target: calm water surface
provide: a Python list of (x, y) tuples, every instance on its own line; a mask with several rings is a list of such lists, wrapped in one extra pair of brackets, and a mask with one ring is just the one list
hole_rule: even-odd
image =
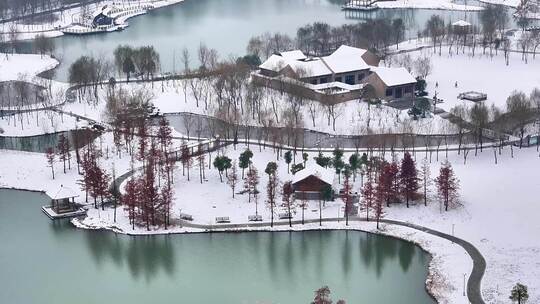
[(179, 71), (181, 66), (180, 59), (181, 50), (186, 46), (191, 52), (192, 64), (196, 64), (196, 50), (200, 43), (204, 42), (210, 47), (217, 49), (222, 58), (232, 55), (243, 55), (249, 38), (268, 31), (285, 33), (294, 36), (298, 27), (316, 21), (323, 21), (332, 25), (361, 22), (367, 18), (402, 18), (405, 22), (409, 36), (416, 36), (417, 31), (423, 28), (431, 15), (438, 14), (448, 21), (463, 19), (476, 22), (478, 14), (454, 11), (405, 9), (393, 9), (381, 10), (365, 15), (352, 15), (340, 10), (340, 3), (333, 3), (327, 0), (185, 0), (184, 2), (173, 6), (153, 11), (146, 15), (129, 20), (130, 25), (125, 31), (100, 35), (80, 36), (64, 36), (57, 39), (57, 52), (63, 63), (58, 69), (56, 78), (67, 80), (67, 71), (71, 63), (81, 55), (110, 56), (115, 48), (121, 44), (128, 44), (133, 46), (152, 45), (160, 52), (163, 71)]
[(50, 304), (85, 303), (212, 303), (292, 303), (309, 303), (313, 296), (313, 290), (323, 285), (330, 285), (333, 295), (346, 299), (348, 303), (433, 304), (424, 287), (429, 257), (422, 250), (410, 243), (360, 232), (331, 231), (321, 232), (212, 234), (132, 237), (105, 232), (77, 230), (67, 221), (50, 221), (38, 208), (47, 203), (47, 197), (41, 194), (0, 189), (0, 237), (4, 240), (0, 248), (0, 303)]

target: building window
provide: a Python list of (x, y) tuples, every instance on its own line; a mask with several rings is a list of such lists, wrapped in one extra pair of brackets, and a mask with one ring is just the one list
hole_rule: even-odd
[(335, 80), (337, 82), (342, 82), (342, 77), (340, 76), (338, 77), (336, 77)]
[(388, 96), (393, 96), (393, 90), (392, 88), (388, 88), (387, 90), (386, 88), (386, 92), (385, 95)]
[(328, 78), (327, 77), (324, 77), (320, 78), (320, 79), (319, 83), (322, 84), (327, 83), (328, 82)]
[(345, 83), (352, 85), (356, 84), (355, 83), (355, 79), (354, 75), (347, 75), (345, 78)]
[(312, 79), (310, 82), (311, 84), (316, 85), (317, 83), (317, 79)]
[(358, 81), (360, 81), (365, 77), (364, 73), (360, 73), (359, 75), (358, 73)]
[(412, 86), (406, 86), (404, 89), (404, 93), (412, 93)]

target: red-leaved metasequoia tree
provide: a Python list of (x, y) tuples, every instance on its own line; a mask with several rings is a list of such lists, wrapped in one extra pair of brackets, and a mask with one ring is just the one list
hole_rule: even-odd
[(449, 207), (454, 206), (458, 203), (459, 199), (459, 195), (458, 191), (460, 186), (459, 184), (459, 180), (456, 176), (450, 163), (447, 161), (442, 164), (442, 165), (439, 171), (439, 175), (435, 179), (435, 181), (437, 188), (440, 201), (445, 205), (445, 211), (448, 211)]

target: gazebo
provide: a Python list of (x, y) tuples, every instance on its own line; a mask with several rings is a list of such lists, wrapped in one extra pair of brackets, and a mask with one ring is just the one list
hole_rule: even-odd
[(75, 198), (79, 196), (75, 191), (68, 187), (61, 185), (60, 188), (53, 192), (47, 191), (46, 193), (51, 199), (50, 208), (57, 214), (69, 213), (78, 210), (78, 208), (75, 204)]

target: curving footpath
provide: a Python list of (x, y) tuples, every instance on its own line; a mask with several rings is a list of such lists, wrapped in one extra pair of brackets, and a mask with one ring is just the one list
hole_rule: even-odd
[[(394, 225), (403, 226), (424, 232), (435, 236), (440, 237), (455, 243), (462, 247), (469, 255), (473, 262), (473, 268), (467, 282), (467, 295), (468, 299), (471, 304), (485, 304), (481, 291), (481, 281), (485, 272), (486, 266), (486, 261), (478, 249), (470, 243), (464, 240), (442, 232), (411, 223), (387, 219), (381, 219), (379, 222)], [(212, 225), (198, 224), (180, 220), (181, 225), (187, 227), (201, 229), (208, 231), (221, 231), (229, 229), (240, 230), (252, 228), (259, 228), (270, 227), (270, 223), (266, 222), (237, 224), (228, 224)], [(345, 219), (341, 217), (339, 218), (323, 218), (321, 222), (339, 222)], [(274, 222), (274, 226), (284, 226), (289, 225), (289, 221)], [(348, 221), (366, 221), (365, 219), (357, 217), (351, 217)], [(303, 221), (305, 223), (318, 223), (320, 219), (311, 219)], [(293, 220), (292, 224), (301, 224), (302, 220)]]

